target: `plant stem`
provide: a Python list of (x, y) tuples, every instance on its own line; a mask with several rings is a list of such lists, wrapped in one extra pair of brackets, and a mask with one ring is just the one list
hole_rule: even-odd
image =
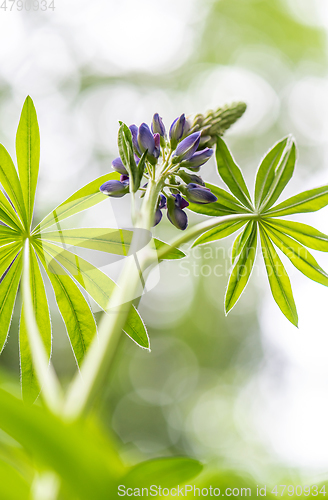
[[(114, 291), (108, 304), (107, 313), (101, 320), (98, 337), (94, 339), (87, 353), (80, 372), (75, 377), (69, 387), (64, 408), (65, 418), (74, 419), (78, 417), (89, 409), (97, 393), (99, 388), (106, 379), (110, 365), (132, 304), (132, 300), (144, 291), (140, 285), (140, 274), (154, 262), (148, 258), (151, 254), (147, 239), (146, 231), (136, 231), (133, 237), (129, 255), (126, 259), (118, 284)], [(136, 218), (136, 227), (148, 230), (152, 227), (158, 196), (162, 186), (162, 181), (156, 182), (150, 179), (141, 209)]]
[(51, 411), (56, 414), (60, 414), (62, 406), (62, 394), (60, 385), (57, 377), (52, 365), (49, 361), (37, 324), (34, 312), (31, 293), (30, 274), (30, 241), (26, 238), (24, 249), (24, 264), (22, 285), (23, 293), (24, 315), (27, 326), (28, 338), (32, 357), (37, 377), (42, 388), (42, 395), (46, 404)]

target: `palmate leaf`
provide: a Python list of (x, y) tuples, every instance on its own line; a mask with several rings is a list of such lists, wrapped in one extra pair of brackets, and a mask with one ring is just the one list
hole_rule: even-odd
[(256, 254), (257, 238), (257, 224), (253, 224), (252, 231), (248, 239), (243, 248), (230, 276), (225, 297), (225, 310), (226, 314), (233, 308), (246, 286), (253, 268)]
[[(52, 342), (50, 313), (44, 284), (39, 265), (33, 247), (30, 250), (30, 277), (32, 301), (35, 316), (40, 335), (43, 342), (48, 359), (50, 360)], [(21, 372), (21, 376), (22, 394), (25, 401), (31, 404), (35, 401), (40, 391), (40, 387), (34, 370), (30, 348), (24, 311), (24, 302), (22, 308), (19, 331), (20, 364)]]
[[(103, 310), (106, 311), (110, 297), (116, 285), (108, 276), (90, 263), (78, 256), (70, 252), (50, 243), (36, 241), (35, 244), (44, 252), (47, 259), (55, 259), (66, 271), (70, 273), (74, 278)], [(137, 310), (132, 306), (127, 305), (130, 310), (124, 329), (125, 333), (131, 337), (141, 347), (149, 349), (149, 340), (146, 328)], [(66, 272), (56, 268), (57, 272), (61, 273)]]
[(269, 237), (266, 232), (266, 228), (260, 225), (260, 234), (261, 238), (262, 252), (272, 294), (274, 299), (282, 312), (290, 322), (296, 326), (298, 325), (298, 316), (292, 292), (290, 281), (283, 265)]
[(328, 287), (328, 274), (322, 269), (308, 250), (299, 243), (281, 232), (263, 223), (267, 234), (268, 234), (275, 245), (286, 255), (296, 268), (309, 278)]

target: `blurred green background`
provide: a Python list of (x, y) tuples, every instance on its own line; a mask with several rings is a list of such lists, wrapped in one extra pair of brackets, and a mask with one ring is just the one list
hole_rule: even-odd
[[(328, 81), (327, 76), (327, 36), (328, 16), (325, 0), (205, 0), (75, 1), (57, 0), (55, 12), (0, 12), (0, 39), (4, 48), (0, 54), (0, 140), (13, 154), (15, 130), (23, 100), (30, 93), (37, 108), (41, 132), (41, 164), (36, 216), (40, 219), (81, 185), (110, 170), (111, 160), (117, 156), (116, 142), (118, 119), (130, 123), (150, 122), (153, 112), (159, 112), (167, 126), (182, 112), (193, 115), (238, 99), (248, 104), (246, 115), (225, 136), (251, 187), (260, 158), (272, 144), (288, 133), (295, 135), (299, 149), (298, 167), (285, 195), (327, 182)], [(152, 353), (142, 351), (127, 338), (122, 338), (109, 379), (105, 398), (100, 398), (96, 405), (107, 428), (114, 431), (124, 461), (131, 465), (147, 458), (185, 454), (226, 469), (235, 469), (268, 483), (287, 475), (305, 480), (323, 478), (328, 464), (327, 428), (328, 394), (326, 291), (291, 272), (301, 319), (299, 332), (288, 325), (271, 299), (260, 256), (251, 280), (239, 303), (226, 319), (223, 310), (223, 298), (228, 275), (230, 239), (224, 244), (201, 247), (181, 262), (161, 263), (159, 282), (141, 300), (140, 311), (149, 329)], [(130, 227), (128, 200), (106, 201), (64, 226)], [(53, 313), (54, 346), (52, 362), (66, 385), (75, 369), (73, 356), (50, 290)], [(19, 377), (18, 346), (18, 303), (7, 346), (0, 359), (1, 367)], [(155, 231), (156, 236), (167, 240), (177, 232), (166, 220)], [(202, 169), (204, 179), (221, 185), (212, 162)], [(327, 211), (307, 220), (327, 233)], [(201, 218), (190, 213), (190, 223)], [(323, 265), (328, 264), (322, 256), (317, 258)]]

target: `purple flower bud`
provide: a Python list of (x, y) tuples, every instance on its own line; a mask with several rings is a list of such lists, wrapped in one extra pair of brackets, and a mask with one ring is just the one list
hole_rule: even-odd
[(155, 113), (152, 120), (151, 129), (153, 133), (154, 134), (158, 133), (160, 136), (161, 137), (165, 138), (166, 136), (166, 132), (164, 124), (161, 117), (160, 117), (158, 113)]
[(189, 205), (188, 201), (183, 198), (182, 197), (180, 194), (173, 195), (175, 198), (175, 204), (177, 208), (183, 209), (189, 206)]
[(194, 183), (189, 183), (187, 186), (187, 196), (190, 201), (197, 204), (203, 204), (212, 203), (216, 201), (217, 201), (217, 197), (211, 192), (209, 188), (203, 187), (198, 185)]
[(195, 170), (205, 163), (210, 159), (213, 154), (213, 149), (209, 148), (206, 148), (206, 149), (199, 151), (194, 152), (194, 153), (190, 158), (186, 160), (181, 163), (181, 167), (182, 167)]
[(127, 175), (121, 175), (120, 178), (120, 182), (124, 182), (128, 183), (129, 181), (129, 176)]
[(102, 193), (109, 196), (116, 197), (121, 197), (128, 193), (129, 192), (129, 188), (128, 181), (120, 182), (122, 181), (114, 180), (110, 180), (106, 182), (99, 188)]
[(155, 213), (155, 218), (153, 226), (156, 226), (161, 221), (162, 217), (162, 211), (159, 209), (157, 209)]
[(155, 146), (154, 150), (153, 155), (156, 159), (159, 157), (160, 153), (160, 140), (161, 138), (159, 134), (155, 132), (154, 137)]
[(154, 151), (155, 147), (155, 142), (154, 137), (149, 128), (147, 124), (143, 123), (142, 123), (139, 128), (137, 140), (138, 140), (138, 144), (141, 151), (143, 154), (147, 149), (149, 155), (152, 155)]
[(185, 123), (186, 121), (184, 113), (181, 116), (175, 119), (171, 125), (169, 133), (169, 135), (171, 142), (171, 148), (175, 148), (182, 137), (184, 133)]
[(120, 157), (117, 157), (119, 158), (115, 158), (112, 162), (112, 165), (113, 169), (122, 175), (128, 175), (128, 173)]
[(176, 162), (177, 161), (189, 160), (197, 150), (199, 144), (201, 133), (199, 132), (195, 132), (184, 139), (179, 143), (174, 154), (176, 158)]
[(132, 140), (135, 152), (139, 156), (141, 156), (141, 153), (139, 147), (137, 138), (138, 136), (138, 128), (135, 124), (131, 124), (129, 128), (131, 132), (132, 136)]
[(166, 208), (166, 204), (167, 202), (166, 197), (162, 194), (160, 194), (158, 207), (159, 209), (163, 209)]

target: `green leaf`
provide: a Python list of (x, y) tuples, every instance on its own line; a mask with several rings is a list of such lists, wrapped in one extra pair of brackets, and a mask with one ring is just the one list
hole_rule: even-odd
[(252, 210), (252, 205), (250, 195), (240, 169), (235, 162), (228, 148), (222, 138), (218, 138), (216, 150), (216, 161), (219, 174), (230, 190), (246, 207)]
[(286, 200), (278, 205), (275, 206), (266, 212), (265, 214), (273, 217), (290, 215), (297, 213), (302, 213), (315, 212), (328, 205), (328, 185), (326, 185), (321, 187), (305, 191)]
[[(117, 255), (127, 256), (129, 252), (133, 235), (133, 231), (120, 229), (104, 228), (82, 228), (80, 229), (72, 229), (57, 231), (47, 231), (39, 234), (43, 241), (51, 241), (57, 243), (81, 247), (105, 252)], [(171, 251), (167, 254), (166, 259), (177, 259), (185, 257), (185, 253), (177, 249), (172, 247)], [(157, 250), (168, 245), (162, 241), (157, 239), (153, 239)], [(149, 233), (149, 242), (152, 237), (150, 232), (142, 229), (137, 229), (137, 231), (144, 231)]]
[[(48, 358), (50, 359), (51, 353), (52, 338), (51, 333), (51, 324), (49, 308), (45, 288), (38, 261), (33, 248), (30, 248), (30, 273), (31, 293), (34, 312), (37, 324)], [(24, 311), (24, 304), (23, 302), (20, 322), (19, 335), (20, 361), (22, 392), (23, 398), (27, 403), (31, 404), (35, 401), (39, 394), (40, 388), (33, 365), (28, 336), (27, 328)]]
[(139, 464), (134, 467), (122, 478), (121, 483), (130, 488), (150, 488), (150, 486), (155, 484), (161, 486), (161, 487), (170, 489), (179, 484), (182, 484), (196, 476), (202, 471), (203, 467), (201, 463), (193, 459), (185, 457), (172, 457), (168, 458), (163, 458), (146, 461)]
[[(76, 255), (68, 251), (49, 243), (43, 242), (41, 247), (41, 243), (36, 241), (35, 243), (41, 251), (42, 247), (46, 257), (49, 256), (54, 259), (70, 273), (74, 278), (86, 291), (104, 311), (106, 311), (110, 297), (116, 285), (108, 276), (88, 262)], [(144, 324), (139, 314), (133, 306), (127, 305), (130, 310), (124, 329), (125, 333), (129, 336), (139, 345), (144, 348), (149, 348), (149, 338)], [(62, 271), (62, 274), (66, 271)]]
[(266, 228), (261, 225), (260, 230), (262, 249), (265, 264), (272, 294), (274, 299), (282, 312), (290, 322), (296, 326), (298, 326), (298, 317), (291, 287), (290, 281), (285, 269), (266, 232)]
[(326, 286), (328, 286), (328, 274), (322, 269), (308, 250), (299, 243), (288, 236), (280, 232), (265, 224), (265, 229), (270, 238), (273, 242), (289, 259), (297, 269), (310, 279)]
[(0, 189), (0, 220), (12, 228), (19, 231), (23, 231), (23, 225), (13, 207), (3, 192)]
[(212, 203), (206, 204), (198, 204), (189, 202), (188, 208), (194, 212), (204, 215), (211, 216), (221, 216), (228, 215), (236, 213), (249, 213), (249, 210), (242, 206), (237, 199), (225, 190), (215, 185), (209, 184), (211, 183), (206, 183), (206, 187), (210, 189), (211, 191), (218, 199), (217, 201)]
[(28, 96), (25, 101), (22, 111), (16, 137), (16, 149), (18, 169), (27, 215), (29, 225), (32, 221), (35, 195), (38, 177), (40, 156), (40, 139), (39, 130), (36, 112), (32, 99)]
[(226, 314), (230, 311), (237, 302), (247, 283), (253, 268), (256, 254), (257, 238), (257, 225), (254, 223), (253, 229), (249, 237), (249, 238), (241, 252), (236, 264), (232, 271), (229, 281), (225, 297), (225, 310)]
[(138, 171), (139, 187), (142, 177), (143, 177), (146, 165), (147, 150), (146, 150), (140, 159), (139, 163), (138, 164)]
[(256, 208), (260, 208), (259, 207), (267, 195), (274, 180), (276, 170), (280, 167), (278, 167), (282, 159), (282, 156), (286, 146), (288, 138), (285, 138), (276, 144), (266, 155), (262, 161), (259, 167), (256, 178), (255, 189), (255, 204)]
[(248, 240), (251, 233), (253, 229), (254, 222), (253, 221), (249, 221), (244, 229), (237, 237), (234, 242), (232, 249), (232, 253), (231, 257), (232, 263), (233, 265), (235, 263), (236, 259), (241, 252), (244, 246)]
[(80, 366), (84, 356), (96, 333), (96, 324), (92, 313), (86, 300), (76, 284), (63, 270), (63, 269), (47, 252), (43, 252), (42, 248), (34, 242), (33, 245), (47, 273), (54, 290), (57, 304), (65, 325), (78, 366)]
[(308, 225), (302, 223), (290, 221), (286, 221), (281, 219), (271, 219), (267, 218), (269, 219), (264, 219), (267, 224), (284, 233), (290, 236), (304, 245), (310, 248), (324, 252), (328, 252), (328, 235), (327, 235)]
[[(118, 146), (121, 159), (123, 163), (129, 174), (130, 180), (130, 188), (132, 192), (136, 192), (139, 188), (140, 184), (139, 172), (134, 157), (134, 152), (133, 148), (132, 135), (130, 130), (128, 126), (120, 121), (120, 127), (118, 133)], [(145, 158), (142, 165), (144, 164)]]
[(20, 251), (22, 247), (22, 242), (13, 242), (1, 247), (0, 266), (0, 277), (2, 277), (14, 260)]
[(275, 203), (291, 178), (293, 174), (295, 166), (296, 158), (296, 147), (294, 141), (291, 139), (289, 139), (284, 155), (276, 169), (275, 174), (267, 195), (261, 204), (260, 210), (265, 211)]
[(0, 144), (0, 182), (9, 197), (25, 226), (27, 228), (28, 224), (27, 223), (26, 213), (23, 194), (20, 181), (15, 167), (9, 154), (2, 144)]
[[(55, 471), (69, 490), (70, 494), (68, 498), (75, 499), (77, 494), (79, 499), (88, 500), (103, 500), (107, 498), (115, 498), (117, 491), (117, 481), (126, 472), (118, 455), (110, 443), (105, 433), (100, 436), (98, 432), (85, 421), (81, 422), (67, 423), (47, 412), (43, 407), (29, 406), (0, 388), (0, 428), (19, 443), (32, 457), (34, 461), (43, 469), (49, 469)], [(22, 500), (29, 497), (21, 496)]]
[(238, 221), (234, 220), (232, 221), (222, 222), (218, 222), (217, 226), (204, 233), (198, 238), (195, 241), (192, 246), (193, 247), (203, 244), (222, 239), (232, 234), (238, 230), (246, 224), (245, 220)]
[(46, 216), (36, 227), (33, 231), (34, 234), (51, 226), (58, 222), (63, 220), (89, 208), (105, 200), (106, 196), (99, 191), (100, 186), (108, 180), (119, 180), (120, 176), (116, 171), (102, 176), (94, 180), (77, 191)]
[(163, 259), (164, 260), (171, 260), (180, 259), (186, 257), (186, 255), (184, 252), (177, 248), (172, 247), (168, 244), (164, 242), (161, 240), (155, 238), (153, 239), (155, 246), (156, 250), (162, 250), (170, 248), (169, 252), (167, 253)]
[(21, 232), (14, 230), (9, 227), (0, 225), (0, 248), (8, 243), (12, 243), (20, 241), (22, 241), (22, 236)]
[(9, 331), (14, 307), (22, 271), (22, 254), (20, 253), (14, 261), (6, 274), (0, 284), (0, 322), (1, 326), (0, 333), (0, 353), (1, 353), (5, 345)]

